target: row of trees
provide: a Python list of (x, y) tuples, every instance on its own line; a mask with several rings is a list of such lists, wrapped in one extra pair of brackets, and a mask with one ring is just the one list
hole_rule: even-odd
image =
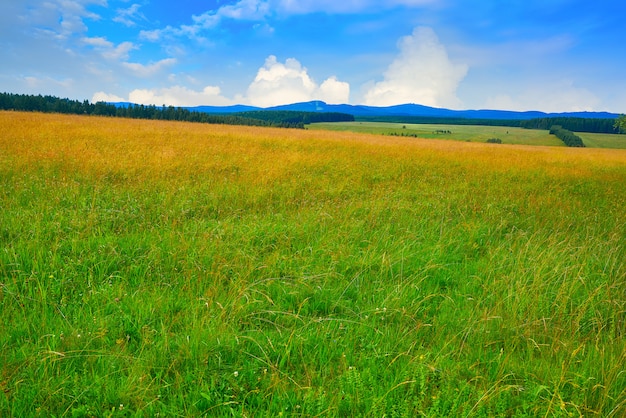
[(560, 126), (564, 129), (577, 132), (602, 133), (616, 133), (615, 123), (615, 119), (595, 118), (563, 117), (552, 117), (550, 118), (542, 118), (520, 121), (520, 127), (530, 129), (536, 129), (547, 130), (556, 125)]
[(297, 128), (303, 129), (305, 124), (316, 122), (352, 121), (354, 117), (350, 114), (285, 111), (264, 111), (244, 112), (218, 115), (195, 111), (179, 107), (167, 106), (158, 107), (154, 105), (135, 105), (131, 104), (115, 105), (103, 102), (91, 103), (87, 101), (79, 101), (51, 96), (41, 96), (0, 93), (0, 110), (33, 111), (51, 113), (80, 114), (143, 119), (183, 121), (200, 123)]
[[(559, 125), (568, 130), (578, 132), (603, 133), (620, 133), (619, 129), (616, 125), (616, 119), (606, 118), (557, 117), (538, 118), (525, 120), (485, 119), (455, 118), (430, 117), (408, 116), (383, 116), (375, 117), (368, 116), (364, 117), (358, 117), (357, 120), (362, 121), (400, 123), (425, 124), (468, 125), (519, 127), (529, 129), (534, 129), (549, 130), (552, 125)], [(626, 133), (626, 121), (625, 123), (621, 132)]]
[(279, 123), (289, 123), (301, 125), (313, 123), (328, 122), (351, 122), (355, 120), (354, 116), (350, 114), (335, 112), (326, 112), (322, 113), (316, 112), (294, 111), (266, 110), (261, 110), (257, 111), (248, 111), (236, 113), (240, 116), (272, 122)]
[(571, 147), (585, 147), (585, 146), (581, 138), (570, 131), (558, 125), (555, 125), (550, 128), (550, 134), (553, 134), (564, 142), (566, 146)]

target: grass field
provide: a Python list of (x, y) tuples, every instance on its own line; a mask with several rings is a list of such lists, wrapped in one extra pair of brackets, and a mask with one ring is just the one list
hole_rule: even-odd
[[(307, 128), (313, 130), (325, 130), (367, 133), (387, 135), (392, 133), (401, 134), (415, 134), (422, 138), (442, 139), (475, 142), (484, 142), (491, 138), (499, 138), (503, 144), (564, 146), (563, 142), (551, 135), (548, 131), (507, 127), (468, 125), (413, 124), (374, 122), (338, 122), (336, 123), (319, 123), (308, 125)], [(578, 133), (587, 147), (598, 148), (605, 148), (626, 149), (626, 135)], [(441, 133), (437, 131), (448, 131), (451, 133)]]
[(626, 412), (626, 151), (484, 144), (323, 131), (256, 128), (0, 111), (0, 416), (312, 416), (622, 417)]

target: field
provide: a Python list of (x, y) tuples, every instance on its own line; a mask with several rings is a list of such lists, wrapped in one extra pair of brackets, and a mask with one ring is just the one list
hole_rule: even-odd
[(312, 416), (621, 417), (626, 415), (626, 151), (540, 146), (499, 145), (311, 130), (292, 130), (13, 112), (0, 112), (0, 389), (0, 416)]
[[(377, 122), (340, 122), (338, 123), (317, 123), (306, 126), (312, 130), (322, 130), (345, 131), (388, 135), (393, 133), (403, 135), (416, 135), (422, 138), (440, 139), (475, 142), (485, 142), (490, 138), (499, 138), (503, 144), (564, 146), (563, 142), (551, 135), (548, 131), (507, 127), (470, 125), (413, 124)], [(587, 147), (598, 148), (605, 148), (626, 149), (626, 135), (621, 135), (578, 133)]]

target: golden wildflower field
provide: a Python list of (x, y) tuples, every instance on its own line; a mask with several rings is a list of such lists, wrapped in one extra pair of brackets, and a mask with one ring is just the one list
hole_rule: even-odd
[(0, 416), (362, 416), (413, 417), (574, 416), (623, 417), (626, 413), (626, 150), (487, 144), (315, 130), (294, 130), (0, 111)]

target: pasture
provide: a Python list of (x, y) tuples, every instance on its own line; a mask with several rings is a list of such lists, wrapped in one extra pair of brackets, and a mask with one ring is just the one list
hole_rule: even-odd
[[(539, 130), (508, 127), (472, 125), (420, 124), (413, 124), (378, 122), (355, 122), (318, 123), (307, 125), (307, 129), (316, 130), (329, 130), (343, 132), (354, 132), (387, 135), (393, 134), (404, 135), (416, 135), (421, 138), (477, 142), (485, 142), (491, 138), (499, 138), (503, 144), (564, 146), (563, 142), (553, 136), (546, 130)], [(586, 147), (597, 148), (605, 148), (626, 149), (626, 135), (610, 134), (576, 133), (583, 139)]]
[[(626, 412), (626, 150), (582, 149), (546, 146), (551, 138), (531, 130), (543, 146), (498, 145), (464, 141), (460, 128), (451, 127), (459, 142), (317, 130), (295, 130), (0, 111), (0, 416), (379, 416), (398, 417), (480, 416), (622, 417)], [(483, 143), (479, 133), (466, 139)]]

